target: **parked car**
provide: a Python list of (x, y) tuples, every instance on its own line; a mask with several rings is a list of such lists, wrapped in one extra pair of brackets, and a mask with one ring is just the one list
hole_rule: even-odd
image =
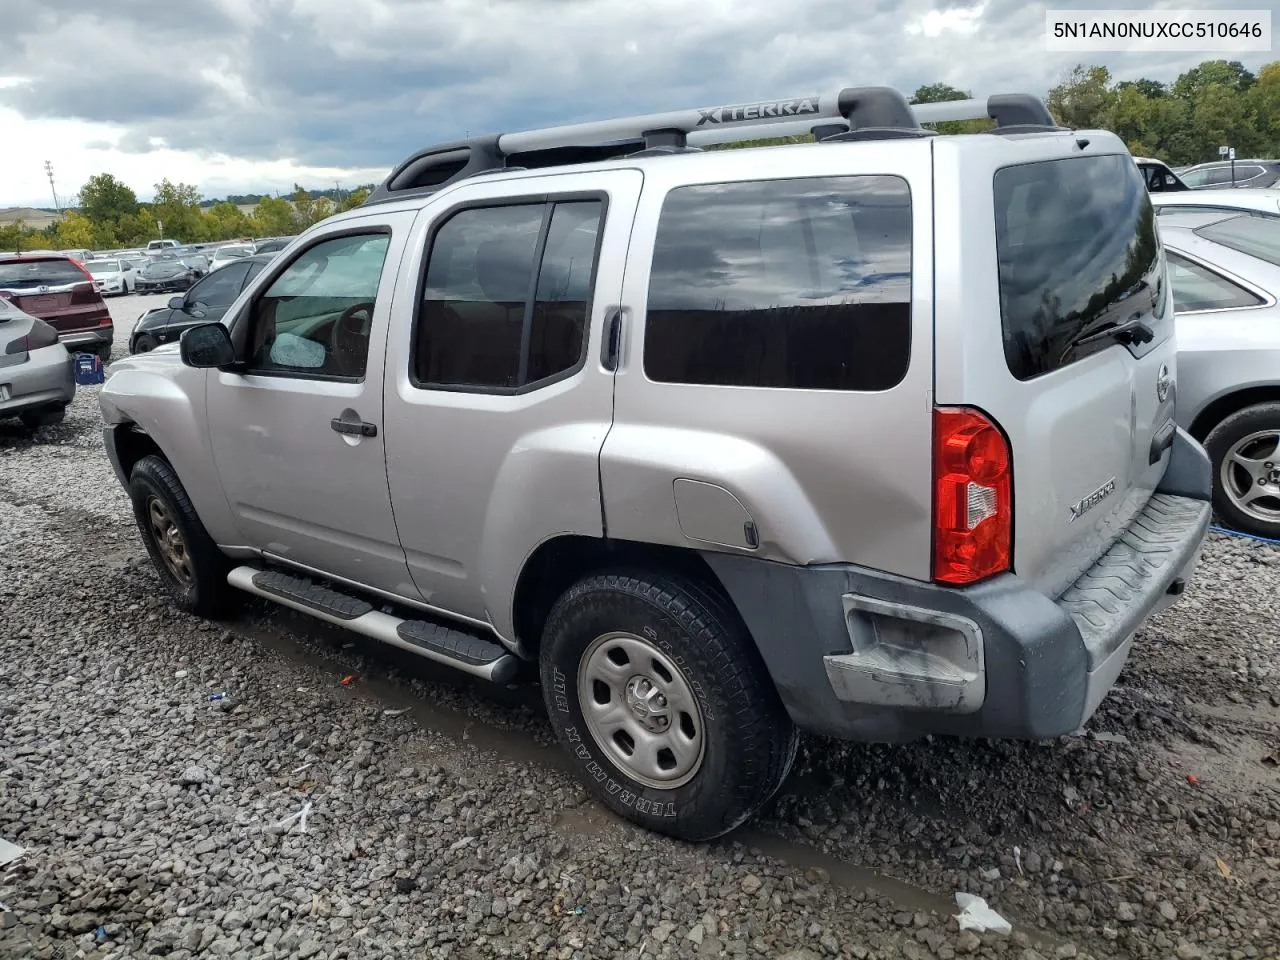
[(109, 311), (90, 274), (77, 262), (60, 253), (34, 253), (0, 256), (0, 297), (7, 300), (24, 312), (44, 320), (56, 330), (60, 340), (68, 349), (96, 353), (105, 361), (109, 358), (114, 336), (114, 329)]
[(138, 273), (136, 290), (140, 293), (156, 293), (170, 291), (185, 291), (199, 278), (196, 271), (181, 260), (174, 259), (156, 259), (142, 268)]
[(197, 277), (203, 277), (210, 271), (211, 267), (210, 259), (204, 254), (197, 252), (184, 252), (178, 254), (178, 259), (195, 271)]
[(57, 331), (46, 322), (21, 310), (8, 300), (0, 297), (0, 418), (17, 416), (28, 430), (58, 423), (63, 419), (66, 407), (73, 399), (75, 390), (74, 359), (60, 343)]
[(153, 240), (148, 243), (145, 251), (149, 254), (175, 250), (181, 246), (178, 240), (169, 238), (171, 239), (163, 239)]
[(1153, 158), (1135, 157), (1134, 161), (1142, 173), (1148, 189), (1152, 194), (1185, 191), (1190, 189), (1171, 168), (1162, 161)]
[(1183, 193), (1161, 193), (1152, 195), (1152, 202), (1158, 215), (1212, 212), (1248, 212), (1262, 216), (1280, 217), (1280, 190), (1260, 189), (1216, 189), (1211, 191), (1190, 191)]
[(135, 271), (130, 261), (121, 259), (93, 259), (85, 262), (84, 267), (92, 277), (99, 292), (105, 296), (112, 295), (126, 295), (132, 292), (136, 284)]
[(245, 258), (254, 254), (256, 250), (252, 244), (228, 244), (215, 249), (210, 265), (210, 271), (216, 270), (236, 260)]
[[(1176, 352), (1164, 261), (1144, 180), (1119, 137), (1104, 131), (1061, 131), (1040, 101), (1022, 95), (916, 107), (888, 88), (862, 88), (810, 100), (684, 111), (430, 146), (401, 163), (362, 208), (315, 224), (247, 286), (220, 322), (187, 328), (178, 345), (116, 362), (100, 396), (107, 450), (160, 577), (181, 609), (218, 616), (240, 590), (493, 681), (511, 681), (521, 659), (538, 665), (549, 716), (573, 767), (604, 804), (638, 823), (688, 840), (721, 836), (749, 818), (784, 782), (801, 728), (863, 741), (938, 735), (1046, 738), (1080, 729), (1117, 678), (1144, 620), (1184, 592), (1209, 523), (1211, 483), (1204, 449), (1173, 423)], [(802, 131), (822, 123), (824, 142), (747, 150), (680, 151), (707, 132), (728, 139), (791, 134), (796, 111)], [(1017, 136), (923, 136), (937, 107), (1019, 128)]]
[(1247, 159), (1233, 161), (1216, 161), (1192, 166), (1181, 175), (1184, 182), (1193, 190), (1227, 188), (1271, 188), (1280, 186), (1280, 160)]
[(255, 244), (255, 253), (277, 253), (285, 249), (295, 238), (294, 236), (268, 238), (260, 241)]
[(1221, 518), (1236, 529), (1272, 539), (1280, 539), (1280, 306), (1280, 219), (1210, 211), (1159, 217), (1161, 237), (1167, 252), (1178, 339), (1177, 421), (1204, 444), (1213, 463), (1214, 507)]
[(139, 317), (134, 327), (129, 346), (131, 353), (145, 353), (163, 344), (177, 341), (183, 332), (193, 326), (220, 320), (244, 287), (273, 259), (274, 255), (266, 254), (243, 258), (218, 269), (194, 284), (184, 295), (172, 298), (168, 305), (148, 311)]

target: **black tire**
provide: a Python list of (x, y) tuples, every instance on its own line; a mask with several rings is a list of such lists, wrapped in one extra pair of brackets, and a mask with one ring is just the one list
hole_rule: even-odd
[[(128, 487), (136, 521), (151, 560), (176, 605), (186, 612), (215, 619), (230, 615), (236, 608), (239, 595), (225, 580), (231, 564), (208, 535), (170, 464), (158, 455), (149, 455), (139, 460), (132, 470)], [(162, 545), (154, 512), (158, 507), (164, 515), (163, 522), (176, 530), (181, 539), (181, 552), (174, 549), (172, 539)], [(180, 552), (187, 562), (180, 572), (174, 565), (174, 552)]]
[(141, 334), (135, 340), (132, 353), (143, 353), (151, 351), (157, 346), (157, 342), (155, 338), (148, 334)]
[[(1237, 411), (1215, 426), (1206, 438), (1205, 446), (1211, 460), (1213, 475), (1213, 506), (1218, 515), (1228, 526), (1246, 533), (1271, 539), (1280, 539), (1280, 445), (1273, 445), (1264, 437), (1241, 451), (1260, 457), (1259, 469), (1265, 473), (1266, 484), (1257, 485), (1258, 489), (1267, 491), (1255, 504), (1253, 514), (1241, 508), (1226, 485), (1228, 478), (1224, 476), (1223, 463), (1235, 448), (1252, 435), (1273, 433), (1280, 439), (1280, 403), (1263, 403)], [(1236, 467), (1230, 473), (1230, 481), (1237, 492), (1242, 492), (1250, 472), (1246, 467)], [(1274, 466), (1269, 471), (1264, 465), (1269, 462)], [(1274, 519), (1269, 519), (1266, 514), (1274, 514)]]
[(93, 352), (105, 365), (111, 361), (112, 344), (105, 344), (96, 348)]
[[(620, 571), (595, 575), (573, 585), (553, 606), (544, 631), (540, 655), (541, 679), (550, 720), (576, 771), (591, 790), (614, 811), (639, 825), (683, 840), (706, 841), (730, 832), (758, 812), (779, 789), (795, 757), (798, 735), (739, 616), (724, 597), (692, 580), (644, 571)], [(578, 676), (585, 655), (610, 633), (625, 634), (625, 642), (638, 641), (676, 665), (696, 700), (701, 726), (701, 758), (690, 779), (667, 790), (643, 783), (621, 766), (593, 734), (580, 701)], [(679, 713), (677, 724), (689, 719)]]
[(21, 413), (19, 417), (24, 426), (29, 430), (35, 430), (41, 427), (52, 426), (62, 422), (65, 416), (65, 406)]

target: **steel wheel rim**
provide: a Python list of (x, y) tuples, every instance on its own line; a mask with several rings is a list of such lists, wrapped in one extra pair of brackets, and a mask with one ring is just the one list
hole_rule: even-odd
[(147, 506), (148, 520), (153, 539), (168, 571), (184, 586), (191, 584), (195, 578), (190, 556), (186, 549), (185, 541), (166, 504), (157, 497), (152, 496), (148, 498)]
[(688, 783), (699, 771), (705, 752), (705, 731), (701, 708), (688, 680), (673, 660), (652, 643), (631, 633), (617, 632), (599, 636), (584, 651), (578, 667), (578, 697), (587, 727), (594, 741), (625, 774), (645, 786), (668, 791)]
[(1280, 523), (1280, 429), (1275, 428), (1252, 432), (1234, 443), (1223, 459), (1219, 471), (1220, 484), (1231, 504), (1251, 518), (1267, 523)]

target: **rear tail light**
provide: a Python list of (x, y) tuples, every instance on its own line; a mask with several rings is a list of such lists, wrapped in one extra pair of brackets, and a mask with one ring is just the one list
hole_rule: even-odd
[(84, 276), (90, 283), (94, 283), (95, 281), (92, 275), (79, 260), (71, 259), (71, 263), (75, 265)]
[(981, 412), (968, 408), (939, 408), (934, 410), (934, 513), (933, 576), (937, 582), (955, 585), (970, 584), (1011, 569), (1012, 553), (1012, 465), (1008, 442), (998, 427)]
[(5, 350), (5, 354), (15, 354), (28, 352), (45, 347), (51, 346), (59, 342), (56, 330), (48, 324), (37, 319), (28, 334), (11, 342)]

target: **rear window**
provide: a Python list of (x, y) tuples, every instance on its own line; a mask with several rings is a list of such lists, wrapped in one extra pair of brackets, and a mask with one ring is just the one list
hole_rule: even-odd
[(904, 378), (910, 355), (911, 247), (911, 200), (907, 181), (895, 176), (851, 176), (690, 186), (674, 189), (666, 198), (658, 227), (649, 289), (643, 365), (649, 379), (664, 382), (731, 386), (870, 391), (889, 389)]
[(1154, 224), (1154, 216), (1143, 178), (1128, 155), (1111, 155), (1044, 161), (1002, 168), (993, 177), (1000, 298), (1005, 356), (1010, 371), (1020, 380), (1035, 378), (1115, 345), (1106, 339), (1082, 346), (1072, 346), (1076, 338), (1129, 318), (1136, 311), (1159, 316), (1163, 308), (1163, 262)]
[(1203, 238), (1276, 265), (1280, 265), (1280, 221), (1267, 217), (1235, 216), (1198, 228), (1195, 233)]
[(85, 274), (76, 265), (65, 259), (44, 259), (42, 260), (0, 261), (0, 287), (9, 289), (33, 287), (43, 285), (63, 285), (87, 282)]

